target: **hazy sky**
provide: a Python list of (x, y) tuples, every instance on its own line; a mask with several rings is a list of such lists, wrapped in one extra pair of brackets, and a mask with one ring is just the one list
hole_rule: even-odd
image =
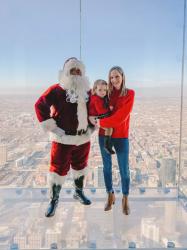
[[(82, 0), (82, 57), (87, 69), (87, 74), (92, 82), (98, 78), (102, 78), (107, 79), (107, 74), (110, 68), (114, 65), (119, 65), (123, 67), (126, 74), (127, 81), (129, 85), (141, 87), (150, 86), (173, 85), (180, 85), (181, 71), (182, 41), (183, 15), (183, 0)], [(14, 88), (22, 86), (28, 88), (46, 87), (58, 81), (58, 70), (63, 64), (65, 59), (71, 56), (75, 56), (79, 57), (79, 35), (80, 31), (79, 14), (79, 0), (0, 0), (0, 53), (1, 57), (0, 62), (0, 88), (5, 87), (9, 87)]]

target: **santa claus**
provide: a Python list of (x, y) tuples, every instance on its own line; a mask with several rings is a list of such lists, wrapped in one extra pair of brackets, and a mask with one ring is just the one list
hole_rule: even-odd
[(90, 149), (90, 136), (91, 132), (88, 125), (88, 111), (87, 113), (90, 90), (88, 78), (85, 75), (85, 68), (83, 63), (72, 56), (72, 58), (67, 59), (62, 70), (60, 70), (59, 77), (59, 83), (52, 86), (45, 92), (42, 95), (37, 101), (35, 105), (36, 114), (39, 121), (44, 130), (50, 134), (50, 138), (52, 142), (49, 178), (50, 196), (50, 202), (45, 215), (49, 217), (53, 216), (57, 207), (61, 188), (71, 167), (73, 172), (75, 188), (74, 198), (78, 200), (85, 205), (90, 205), (91, 201), (86, 197), (83, 191), (84, 182), (87, 169), (88, 157)]

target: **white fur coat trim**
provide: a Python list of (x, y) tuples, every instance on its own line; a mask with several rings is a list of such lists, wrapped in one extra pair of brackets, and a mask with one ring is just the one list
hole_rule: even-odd
[(49, 118), (51, 119), (48, 119), (40, 123), (40, 124), (45, 132), (48, 132), (54, 130), (57, 126), (55, 120), (53, 118)]
[(87, 110), (86, 102), (84, 101), (78, 101), (77, 111), (78, 125), (78, 129), (76, 130), (80, 130), (82, 129), (86, 130), (88, 125), (88, 119), (87, 121), (88, 117)]
[(64, 135), (66, 134), (60, 135), (56, 133), (52, 132), (49, 133), (50, 139), (50, 141), (54, 141), (58, 143), (70, 145), (81, 145), (85, 143), (90, 141), (92, 130), (90, 129), (89, 128), (86, 134), (85, 134), (73, 136), (69, 135)]
[(86, 166), (85, 165), (84, 169), (78, 170), (71, 169), (73, 176), (74, 179), (76, 179), (82, 176), (86, 176), (88, 174), (89, 170), (90, 169)]
[(48, 177), (48, 181), (49, 187), (53, 186), (53, 184), (59, 185), (63, 185), (65, 181), (66, 177), (67, 176), (61, 176), (54, 172), (49, 172)]

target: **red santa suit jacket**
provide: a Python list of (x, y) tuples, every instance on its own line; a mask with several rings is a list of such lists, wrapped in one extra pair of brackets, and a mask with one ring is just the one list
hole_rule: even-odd
[[(76, 103), (71, 103), (66, 101), (66, 92), (59, 84), (55, 84), (48, 88), (37, 101), (35, 104), (35, 108), (36, 114), (38, 119), (45, 131), (50, 132), (50, 137), (51, 141), (55, 141), (63, 144), (76, 145), (80, 145), (89, 141), (90, 139), (91, 131), (88, 130), (85, 134), (79, 135), (66, 135), (65, 132), (68, 131), (76, 133), (78, 126), (77, 108), (78, 104)], [(88, 117), (87, 108), (88, 110), (88, 103), (86, 103), (86, 112), (83, 112), (85, 116)], [(53, 107), (55, 111), (51, 118), (51, 107)]]
[[(127, 90), (127, 94), (124, 96), (120, 96), (120, 94), (121, 90), (118, 90), (114, 89), (111, 95), (110, 100), (110, 105), (114, 107), (113, 112), (113, 113), (110, 117), (104, 118), (100, 120), (100, 126), (103, 127), (109, 128), (113, 128), (113, 132), (112, 137), (115, 138), (128, 138), (129, 134), (129, 130), (130, 114), (131, 113), (134, 101), (134, 97), (135, 93), (134, 90), (129, 89)], [(99, 135), (104, 135), (104, 130), (100, 128)]]

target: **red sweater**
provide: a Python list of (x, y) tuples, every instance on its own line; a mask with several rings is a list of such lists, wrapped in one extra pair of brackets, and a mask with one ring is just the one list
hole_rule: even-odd
[(109, 108), (105, 108), (104, 105), (104, 98), (102, 98), (96, 95), (91, 95), (90, 99), (89, 108), (89, 115), (91, 116), (95, 116), (103, 114), (109, 112), (110, 110)]
[[(110, 100), (110, 106), (114, 106), (113, 113), (110, 117), (104, 118), (100, 120), (100, 126), (102, 127), (109, 128), (113, 128), (113, 132), (112, 137), (115, 138), (128, 138), (129, 134), (129, 130), (130, 114), (131, 113), (134, 101), (134, 97), (135, 93), (134, 90), (128, 89), (127, 94), (124, 96), (120, 96), (120, 91), (122, 90), (118, 90), (114, 89), (111, 95)], [(104, 130), (100, 128), (99, 135), (104, 135)]]

